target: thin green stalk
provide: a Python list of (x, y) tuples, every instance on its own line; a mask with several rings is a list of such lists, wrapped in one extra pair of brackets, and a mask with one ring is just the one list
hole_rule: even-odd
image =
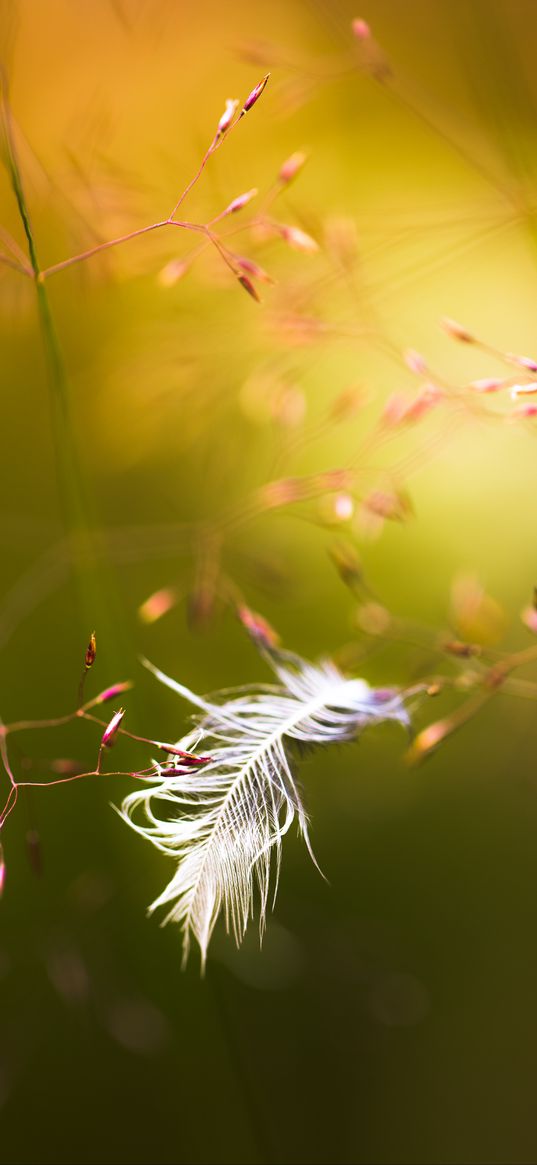
[(59, 494), (75, 578), (78, 586), (82, 616), (91, 625), (98, 624), (104, 642), (110, 647), (114, 638), (109, 611), (111, 606), (106, 602), (98, 563), (102, 557), (95, 532), (89, 520), (87, 500), (75, 440), (70, 412), (68, 379), (54, 323), (47, 289), (42, 279), (36, 244), (16, 150), (4, 77), (0, 77), (4, 139), (7, 165), (12, 187), (27, 243), (31, 272), (36, 292), (36, 302), (50, 388), (51, 422), (56, 460)]

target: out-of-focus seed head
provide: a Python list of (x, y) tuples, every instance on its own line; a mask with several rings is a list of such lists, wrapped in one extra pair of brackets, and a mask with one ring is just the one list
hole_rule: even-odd
[(452, 339), (469, 344), (475, 343), (475, 337), (467, 330), (465, 326), (453, 319), (448, 317), (443, 317), (440, 324), (443, 328)]
[(301, 151), (296, 151), (284, 162), (280, 168), (278, 175), (278, 179), (281, 184), (288, 185), (294, 179), (301, 170), (307, 160), (307, 154)]

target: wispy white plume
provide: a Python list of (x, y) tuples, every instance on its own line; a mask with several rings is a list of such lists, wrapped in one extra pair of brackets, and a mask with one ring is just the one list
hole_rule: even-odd
[(306, 814), (291, 768), (288, 751), (291, 740), (310, 746), (350, 741), (367, 725), (389, 719), (408, 724), (408, 714), (398, 693), (372, 690), (363, 680), (345, 678), (331, 662), (312, 665), (289, 653), (272, 650), (264, 652), (280, 683), (223, 691), (210, 698), (201, 698), (148, 664), (156, 677), (199, 709), (194, 730), (177, 743), (181, 751), (208, 754), (208, 761), (196, 767), (185, 767), (172, 755), (158, 773), (125, 798), (120, 811), (129, 824), (163, 852), (178, 859), (177, 872), (150, 908), (169, 907), (164, 921), (177, 921), (183, 928), (185, 962), (192, 934), (197, 940), (205, 963), (208, 944), (217, 918), (223, 912), (227, 929), (241, 943), (257, 897), (261, 934), (265, 924), (270, 888), (274, 898), (279, 876), (281, 841), (295, 818), (311, 855)]

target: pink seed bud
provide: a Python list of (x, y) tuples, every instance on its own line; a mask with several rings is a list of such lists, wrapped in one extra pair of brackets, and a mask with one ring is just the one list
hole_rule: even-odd
[(127, 682), (118, 683), (102, 691), (97, 697), (95, 703), (104, 703), (131, 689), (133, 685), (131, 681), (125, 681)]
[(265, 77), (255, 86), (246, 99), (241, 112), (241, 116), (248, 112), (260, 98), (268, 82), (271, 73), (267, 73)]
[(240, 621), (252, 638), (263, 646), (269, 649), (273, 649), (277, 647), (279, 643), (279, 637), (267, 620), (257, 613), (251, 610), (246, 605), (238, 605), (237, 612)]
[[(197, 756), (191, 753), (165, 743), (155, 741), (156, 746), (169, 754), (181, 758), (182, 766), (191, 767), (201, 766), (210, 762), (213, 758), (207, 755), (201, 756)], [(176, 772), (182, 772), (179, 768)]]
[(490, 378), (482, 378), (469, 383), (468, 388), (479, 393), (491, 393), (500, 389), (503, 385), (504, 381), (500, 379)]
[(275, 281), (265, 270), (252, 260), (246, 257), (236, 256), (236, 261), (241, 270), (253, 276), (263, 282), (269, 284), (274, 284)]
[(280, 231), (281, 237), (294, 249), (307, 253), (313, 253), (319, 251), (319, 245), (310, 235), (298, 228), (290, 226), (281, 226)]
[(236, 99), (227, 99), (226, 101), (224, 113), (222, 115), (218, 124), (217, 131), (218, 135), (224, 134), (227, 130), (232, 121), (240, 102)]
[(6, 874), (6, 867), (4, 857), (4, 852), (2, 846), (0, 842), (0, 897), (2, 897), (4, 890), (5, 886)]
[(258, 192), (257, 188), (254, 188), (238, 196), (231, 202), (223, 213), (225, 215), (235, 213), (240, 210), (250, 202), (253, 198), (257, 196)]
[(400, 393), (395, 393), (389, 397), (384, 407), (381, 418), (383, 423), (390, 426), (395, 426), (401, 423), (405, 417), (410, 403), (409, 397)]
[(427, 365), (423, 356), (418, 352), (412, 349), (408, 349), (404, 354), (404, 359), (407, 366), (412, 372), (418, 375), (424, 375), (427, 371)]
[(246, 274), (240, 274), (238, 277), (238, 281), (248, 294), (257, 302), (261, 302), (260, 297), (251, 279)]
[(426, 758), (442, 741), (452, 730), (453, 725), (446, 719), (432, 723), (417, 735), (407, 754), (407, 761), (410, 763), (416, 763)]
[(366, 21), (358, 18), (352, 20), (351, 27), (353, 34), (358, 40), (365, 41), (371, 38), (371, 34), (370, 27)]
[(189, 264), (183, 260), (177, 259), (173, 259), (162, 268), (159, 272), (157, 278), (158, 283), (162, 287), (168, 288), (173, 286), (186, 274), (189, 269)]
[(284, 184), (289, 184), (297, 175), (304, 165), (307, 159), (307, 155), (303, 152), (295, 152), (282, 164), (278, 176), (279, 181)]
[(526, 369), (532, 372), (537, 372), (537, 363), (534, 359), (516, 354), (511, 353), (507, 353), (506, 357), (510, 362)]
[(537, 609), (533, 606), (525, 608), (521, 613), (521, 618), (526, 627), (534, 634), (537, 634)]
[(121, 709), (117, 712), (116, 712), (110, 721), (103, 734), (101, 741), (101, 747), (111, 747), (114, 739), (119, 729), (121, 723), (125, 714), (125, 709)]
[(463, 343), (475, 343), (475, 338), (465, 327), (455, 320), (445, 316), (441, 321), (441, 325), (451, 338)]
[(405, 423), (416, 422), (442, 400), (443, 393), (433, 385), (426, 385), (411, 403), (406, 412), (404, 418)]
[(171, 588), (162, 588), (151, 595), (142, 603), (138, 609), (138, 615), (141, 621), (147, 624), (151, 624), (157, 621), (175, 606), (178, 597), (176, 591)]
[(510, 413), (511, 418), (532, 418), (537, 416), (537, 404), (533, 403), (528, 403), (519, 406)]

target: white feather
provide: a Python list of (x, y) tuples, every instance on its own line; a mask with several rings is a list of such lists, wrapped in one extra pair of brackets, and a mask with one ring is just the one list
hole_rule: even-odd
[[(311, 854), (306, 815), (286, 751), (286, 742), (294, 740), (313, 745), (349, 741), (367, 724), (389, 719), (408, 724), (408, 715), (399, 695), (374, 692), (363, 680), (347, 680), (331, 662), (313, 666), (292, 655), (273, 651), (266, 653), (280, 684), (230, 690), (204, 700), (147, 663), (157, 678), (200, 709), (194, 730), (177, 743), (179, 748), (211, 755), (208, 764), (167, 775), (165, 767), (124, 799), (120, 812), (129, 824), (163, 852), (178, 859), (177, 872), (150, 908), (169, 907), (164, 922), (177, 921), (183, 928), (185, 962), (192, 934), (200, 945), (204, 966), (209, 942), (217, 917), (223, 911), (226, 927), (240, 944), (253, 911), (257, 892), (261, 934), (264, 928), (271, 884), (276, 895), (280, 863), (281, 841), (295, 817)], [(177, 757), (168, 758), (177, 771)]]

